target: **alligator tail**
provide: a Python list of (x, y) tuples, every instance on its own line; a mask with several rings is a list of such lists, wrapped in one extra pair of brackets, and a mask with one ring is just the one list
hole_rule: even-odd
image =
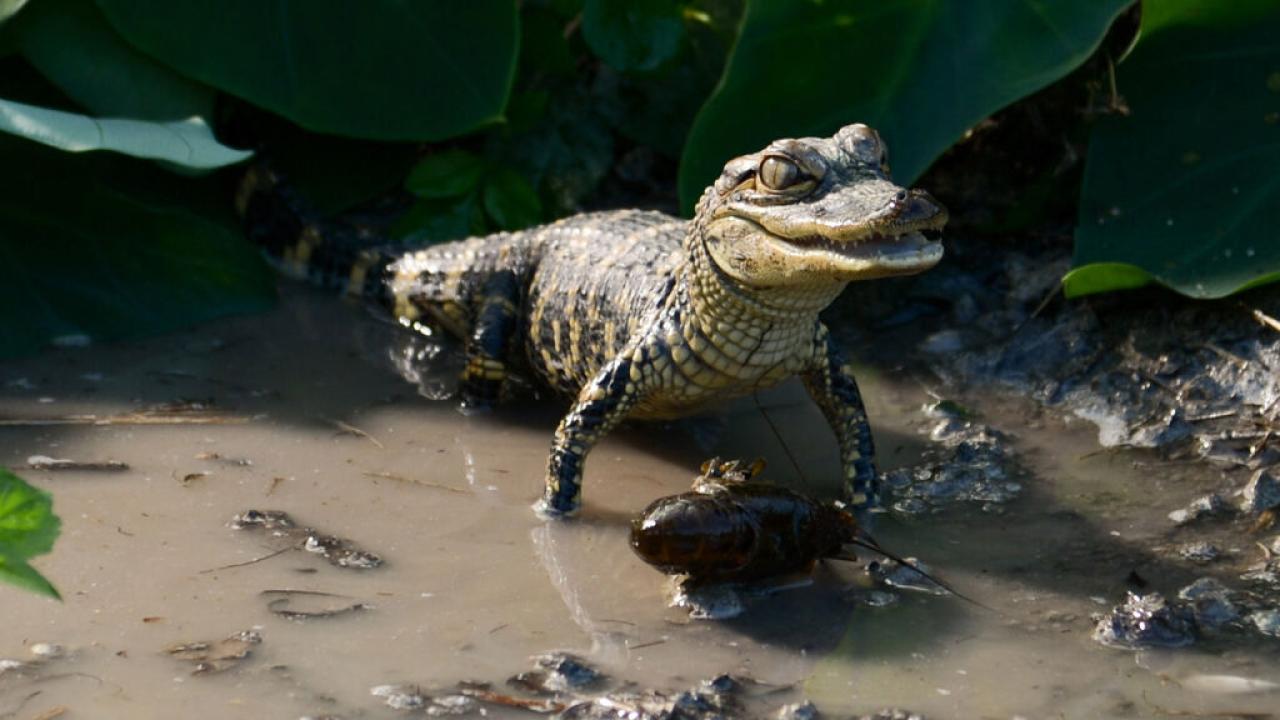
[(381, 244), (386, 241), (367, 230), (341, 222), (321, 219), (267, 164), (259, 163), (251, 167), (242, 178), (236, 193), (235, 208), (242, 221), (246, 237), (263, 248), (272, 263), (282, 274), (366, 299), (389, 310), (394, 304), (389, 267), (404, 250)]

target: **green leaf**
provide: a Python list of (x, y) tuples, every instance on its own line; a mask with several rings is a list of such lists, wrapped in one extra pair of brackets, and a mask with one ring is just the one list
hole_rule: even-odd
[(521, 44), (519, 56), (519, 67), (522, 80), (536, 73), (554, 76), (572, 75), (577, 65), (565, 33), (565, 21), (549, 10), (526, 5), (521, 15)]
[(53, 585), (36, 570), (26, 563), (0, 555), (0, 580), (45, 596), (61, 600), (61, 596)]
[(584, 39), (593, 52), (613, 68), (623, 71), (642, 71), (653, 70), (674, 57), (680, 47), (684, 34), (683, 10), (677, 0), (587, 0), (584, 9), (582, 27)]
[(214, 177), (200, 180), (177, 178), (159, 168), (109, 155), (70, 155), (18, 140), (0, 137), (0, 199), (0, 358), (37, 351), (61, 336), (82, 336), (102, 340), (162, 332), (228, 314), (259, 310), (271, 305), (276, 281), (257, 250), (244, 240), (227, 206), (225, 189)]
[(26, 4), (28, 0), (0, 0), (0, 23), (2, 23), (14, 15)]
[(111, 23), (130, 43), (179, 72), (282, 115), (311, 130), (368, 139), (397, 140), (438, 140), (458, 135), (500, 118), (510, 89), (518, 45), (518, 24), (515, 3), (510, 0), (470, 0), (466, 2), (402, 2), (394, 0), (312, 0), (304, 3), (281, 0), (225, 0), (216, 3), (163, 0), (97, 0)]
[(168, 161), (186, 167), (201, 169), (214, 168), (239, 162), (249, 157), (252, 153), (232, 149), (218, 143), (205, 123), (198, 118), (163, 123), (128, 119), (110, 118), (102, 119), (0, 99), (0, 130), (69, 152), (108, 150), (140, 158)]
[(60, 530), (60, 520), (52, 511), (52, 499), (50, 495), (29, 485), (7, 470), (0, 468), (0, 579), (58, 599), (58, 593), (48, 581), (26, 563), (29, 558), (47, 553), (51, 550)]
[[(1066, 289), (1072, 295), (1133, 287), (1140, 273), (1187, 296), (1213, 299), (1280, 278), (1280, 4), (1267, 0), (1148, 0), (1137, 45), (1117, 70), (1116, 85), (1131, 114), (1101, 118), (1092, 132), (1084, 178), (1072, 271)], [(1118, 274), (1112, 269), (1119, 263), (1132, 269)]]
[(932, 161), (974, 124), (998, 109), (1053, 82), (1080, 64), (1096, 48), (1113, 18), (1129, 4), (1129, 0), (990, 0), (977, 6), (962, 2), (858, 0), (748, 0), (740, 35), (718, 89), (699, 114), (690, 133), (681, 166), (679, 186), (682, 205), (688, 211), (730, 157), (758, 150), (776, 138), (831, 134), (843, 125), (861, 121), (878, 129), (885, 138), (897, 180), (912, 183)]
[(503, 167), (495, 170), (486, 180), (483, 190), (483, 204), (487, 214), (499, 228), (509, 231), (518, 230), (539, 223), (542, 219), (542, 207), (540, 199), (536, 191), (524, 177), (512, 169)]
[(194, 116), (211, 117), (215, 93), (212, 89), (189, 80), (131, 47), (112, 29), (92, 0), (41, 0), (24, 13), (19, 34), (23, 55), (66, 94), (96, 114), (150, 120), (181, 120)]
[(419, 245), (461, 239), (476, 234), (482, 234), (488, 230), (478, 204), (478, 194), (473, 194), (462, 198), (442, 199), (424, 199), (415, 204), (400, 220), (392, 231), (404, 244)]
[(406, 189), (422, 198), (455, 198), (474, 192), (487, 167), (486, 160), (465, 150), (455, 149), (447, 149), (433, 154), (423, 159), (412, 169), (405, 183)]
[(1111, 290), (1135, 288), (1149, 284), (1152, 280), (1151, 275), (1137, 266), (1124, 263), (1099, 262), (1072, 269), (1062, 279), (1063, 292), (1070, 298)]

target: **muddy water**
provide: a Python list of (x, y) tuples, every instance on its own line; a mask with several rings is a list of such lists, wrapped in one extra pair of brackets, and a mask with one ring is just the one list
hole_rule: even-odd
[[(855, 607), (844, 595), (862, 568), (842, 563), (820, 568), (812, 585), (756, 600), (745, 615), (727, 622), (693, 621), (665, 604), (665, 581), (626, 547), (626, 521), (653, 498), (686, 489), (696, 466), (711, 453), (769, 457), (771, 478), (832, 492), (837, 458), (821, 419), (797, 387), (787, 386), (759, 399), (800, 464), (793, 468), (753, 401), (732, 405), (720, 418), (619, 430), (591, 455), (583, 516), (569, 523), (542, 523), (528, 508), (537, 495), (558, 404), (527, 399), (488, 416), (464, 417), (449, 403), (424, 399), (389, 367), (397, 330), (338, 300), (292, 289), (277, 311), (155, 340), (67, 350), (0, 366), (0, 416), (27, 419), (89, 413), (103, 417), (173, 400), (212, 401), (219, 412), (247, 419), (243, 424), (0, 426), (0, 462), (52, 493), (65, 526), (54, 552), (35, 563), (65, 595), (62, 603), (1, 587), (0, 657), (27, 660), (33, 643), (63, 644), (68, 654), (22, 673), (0, 674), (0, 717), (30, 718), (63, 707), (69, 718), (395, 716), (369, 689), (386, 683), (412, 683), (429, 690), (469, 679), (496, 683), (527, 667), (532, 654), (561, 649), (582, 654), (616, 679), (675, 691), (711, 675), (732, 672), (785, 687), (774, 703), (807, 697), (833, 716), (899, 705), (935, 718), (1161, 717), (1176, 714), (1275, 711), (1279, 696), (1208, 693), (1188, 677), (1225, 674), (1280, 682), (1277, 644), (1208, 643), (1186, 651), (1138, 654), (1104, 648), (1089, 640), (1090, 615), (1121, 599), (1132, 570), (1168, 594), (1197, 576), (1195, 569), (1150, 548), (1171, 538), (1164, 515), (1213, 484), (1203, 470), (1185, 472), (1137, 455), (1096, 455), (1091, 426), (1060, 424), (1027, 410), (970, 399), (995, 427), (1011, 431), (1028, 472), (1023, 496), (998, 516), (963, 508), (917, 523), (882, 521), (876, 531), (884, 545), (921, 558), (990, 611), (949, 598), (910, 596), (888, 608)], [(232, 515), (250, 508), (286, 510), (298, 521), (353, 541), (386, 559), (384, 567), (363, 571), (334, 567), (312, 553), (275, 551), (265, 537), (227, 527)], [(886, 467), (912, 462), (918, 453), (922, 383), (885, 370), (867, 370), (862, 380)], [(174, 643), (216, 639), (257, 627), (264, 640), (238, 667), (205, 676), (161, 651)], [(272, 614), (260, 593), (283, 588), (336, 593), (373, 607), (364, 613), (296, 622)], [(30, 455), (126, 462), (126, 473), (52, 472), (21, 469)], [(1257, 557), (1248, 537), (1226, 534), (1227, 569)]]

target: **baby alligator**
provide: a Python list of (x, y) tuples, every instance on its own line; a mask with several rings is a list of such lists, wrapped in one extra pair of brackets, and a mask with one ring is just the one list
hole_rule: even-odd
[(834, 137), (777, 140), (759, 152), (733, 159), (702, 196), (691, 221), (655, 212), (628, 210), (583, 214), (520, 232), (492, 234), (410, 251), (392, 247), (372, 247), (355, 233), (340, 234), (305, 221), (265, 169), (250, 173), (237, 199), (250, 234), (289, 269), (380, 302), (405, 325), (431, 321), (465, 339), (468, 359), (461, 388), (465, 405), (486, 405), (497, 399), (509, 366), (523, 361), (541, 381), (575, 399), (554, 434), (539, 511), (553, 517), (579, 510), (584, 461), (591, 448), (623, 418), (663, 419), (695, 414), (716, 401), (752, 393), (798, 374), (834, 430), (841, 452), (847, 500), (856, 506), (876, 503), (872, 436), (855, 380), (817, 316), (851, 281), (922, 272), (936, 264), (944, 253), (939, 242), (923, 236), (944, 226), (947, 212), (924, 191), (905, 189), (891, 182), (884, 143), (873, 129), (857, 123), (841, 129)]

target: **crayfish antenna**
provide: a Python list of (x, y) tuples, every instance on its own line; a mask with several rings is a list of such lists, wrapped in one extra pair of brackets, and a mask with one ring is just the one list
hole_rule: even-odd
[(941, 579), (923, 570), (917, 565), (883, 548), (879, 543), (869, 536), (859, 532), (859, 535), (847, 541), (846, 545), (852, 545), (866, 549), (909, 568), (945, 590), (952, 595), (971, 604), (997, 614), (1003, 615), (1003, 613), (960, 592)]

